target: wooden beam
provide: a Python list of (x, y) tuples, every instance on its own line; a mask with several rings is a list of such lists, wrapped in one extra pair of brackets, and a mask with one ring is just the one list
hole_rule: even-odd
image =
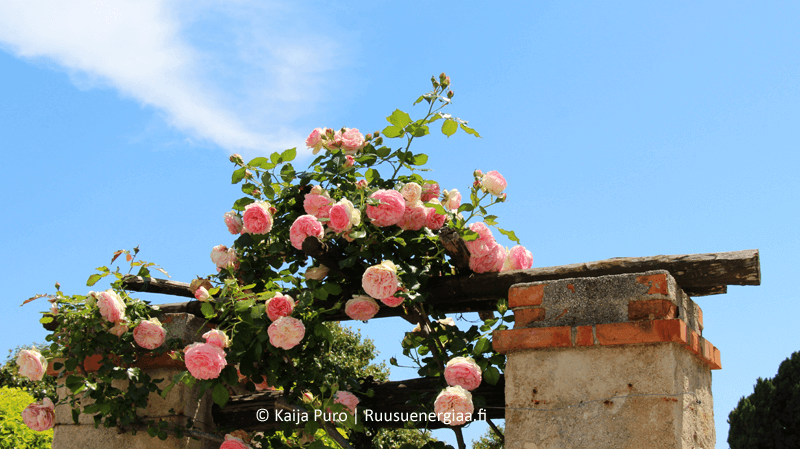
[[(436, 396), (443, 388), (441, 378), (420, 378), (401, 381), (375, 382), (363, 385), (364, 390), (372, 389), (375, 394), (371, 398), (358, 395), (361, 400), (358, 408), (372, 410), (374, 418), (384, 413), (397, 413), (428, 412), (432, 411), (432, 403)], [(228, 426), (249, 431), (262, 431), (280, 426), (281, 422), (275, 420), (275, 410), (279, 408), (283, 395), (283, 391), (266, 391), (240, 396), (233, 396), (223, 408), (213, 405), (212, 414), (216, 426)], [(486, 401), (486, 411), (489, 419), (505, 419), (504, 378), (502, 374), (500, 379), (496, 385), (490, 385), (484, 382), (471, 394), (483, 396)], [(440, 428), (448, 426), (438, 421), (422, 421), (417, 421), (417, 428)], [(372, 427), (404, 427), (404, 422), (394, 421), (382, 422), (371, 422)], [(426, 397), (428, 408), (409, 404), (411, 396)], [(256, 414), (259, 409), (267, 410), (270, 418), (260, 422)]]

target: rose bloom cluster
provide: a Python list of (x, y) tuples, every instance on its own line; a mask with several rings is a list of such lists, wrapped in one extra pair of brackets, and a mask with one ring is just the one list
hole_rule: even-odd
[(230, 345), (229, 337), (223, 332), (215, 329), (204, 334), (203, 337), (207, 343), (194, 343), (184, 348), (184, 358), (186, 367), (190, 374), (200, 380), (217, 378), (227, 364), (224, 348)]
[(483, 221), (469, 225), (469, 229), (478, 234), (477, 238), (465, 243), (470, 254), (469, 267), (474, 272), (479, 273), (529, 269), (532, 265), (533, 259), (532, 254), (520, 244), (508, 250), (496, 242), (490, 230)]
[[(34, 431), (44, 431), (53, 427), (55, 420), (54, 405), (51, 399), (45, 397), (42, 401), (29, 404), (22, 412), (22, 417), (24, 424)], [(38, 350), (20, 350), (16, 359), (19, 374), (33, 381), (41, 381), (47, 369), (47, 360)]]
[(314, 156), (323, 148), (329, 151), (341, 149), (347, 156), (353, 156), (363, 149), (366, 144), (365, 136), (357, 129), (353, 128), (343, 128), (337, 131), (329, 128), (315, 128), (309, 135), (306, 140), (306, 146), (311, 149)]

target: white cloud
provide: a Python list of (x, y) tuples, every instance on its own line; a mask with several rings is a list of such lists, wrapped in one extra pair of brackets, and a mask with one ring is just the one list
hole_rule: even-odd
[(210, 141), (228, 150), (249, 153), (282, 149), (302, 143), (303, 133), (291, 130), (291, 120), (301, 114), (300, 104), (307, 106), (314, 101), (324, 80), (320, 60), (332, 60), (336, 45), (324, 37), (291, 32), (292, 18), (299, 13), (278, 4), (239, 2), (190, 2), (183, 4), (158, 0), (127, 0), (105, 1), (79, 0), (5, 0), (0, 5), (0, 40), (11, 53), (24, 59), (45, 58), (67, 69), (76, 85), (84, 87), (111, 86), (123, 95), (164, 112), (169, 123), (193, 137)]

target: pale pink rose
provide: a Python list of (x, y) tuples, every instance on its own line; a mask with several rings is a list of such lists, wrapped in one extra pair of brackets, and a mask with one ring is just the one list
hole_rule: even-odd
[(355, 163), (355, 161), (353, 157), (349, 155), (346, 156), (346, 161), (344, 165), (345, 168), (353, 167)]
[(471, 420), (471, 415), (474, 410), (471, 393), (460, 386), (451, 386), (442, 391), (437, 397), (434, 404), (434, 410), (437, 415), (437, 419), (447, 425), (454, 426), (462, 425)]
[(224, 441), (221, 445), (219, 449), (251, 449), (251, 447), (242, 440), (229, 434), (225, 434)]
[(506, 256), (505, 247), (496, 243), (490, 252), (483, 256), (471, 256), (469, 262), (469, 267), (474, 273), (501, 272)]
[(188, 346), (184, 349), (185, 357), (184, 357), (186, 366), (191, 375), (200, 380), (217, 378), (227, 364), (224, 350), (219, 346), (215, 344), (205, 343), (195, 343)]
[(405, 209), (405, 201), (401, 193), (395, 190), (379, 190), (370, 195), (370, 198), (381, 202), (377, 205), (367, 205), (366, 210), (366, 214), (371, 220), (373, 224), (379, 227), (383, 227), (393, 225), (397, 223), (403, 217)]
[(364, 147), (365, 143), (364, 137), (362, 133), (360, 133), (358, 129), (352, 128), (353, 129), (344, 128), (345, 132), (341, 133), (340, 141), (341, 147), (347, 155), (351, 155), (355, 154)]
[(531, 268), (533, 260), (532, 253), (524, 247), (520, 245), (517, 245), (508, 250), (506, 258), (503, 267), (501, 271), (520, 270), (526, 270)]
[(202, 338), (205, 339), (207, 344), (214, 345), (222, 349), (230, 346), (230, 339), (225, 332), (218, 329), (213, 329), (203, 334)]
[(56, 303), (52, 303), (51, 306), (50, 311), (51, 315), (57, 315), (59, 312), (58, 306)]
[(452, 211), (457, 211), (461, 204), (462, 197), (460, 193), (457, 189), (453, 189), (446, 192), (444, 200), (444, 206), (448, 209)]
[(347, 316), (354, 320), (362, 321), (366, 321), (374, 317), (379, 310), (379, 306), (373, 298), (363, 295), (356, 295), (345, 303), (345, 312)]
[(254, 234), (265, 234), (269, 233), (273, 225), (273, 218), (270, 210), (271, 206), (269, 203), (262, 201), (258, 201), (245, 206), (245, 211), (243, 215), (243, 219), (244, 227), (243, 232)]
[(16, 359), (19, 374), (33, 381), (40, 381), (47, 369), (47, 360), (40, 352), (34, 349), (30, 350), (20, 350)]
[(405, 298), (401, 297), (393, 296), (389, 296), (391, 297), (385, 298), (380, 300), (383, 304), (389, 307), (396, 307), (402, 304)]
[(331, 207), (328, 225), (334, 232), (341, 233), (349, 230), (354, 226), (360, 223), (360, 212), (356, 210), (351, 202), (344, 198)]
[(108, 329), (108, 332), (118, 337), (120, 337), (129, 330), (129, 324), (127, 320), (123, 319), (113, 323), (115, 325)]
[(126, 306), (120, 296), (115, 292), (110, 289), (98, 294), (98, 299), (97, 304), (100, 312), (103, 317), (110, 322), (113, 323), (118, 321), (125, 317)]
[(320, 219), (329, 217), (330, 208), (334, 203), (327, 192), (317, 186), (315, 186), (310, 193), (305, 195), (303, 204), (305, 212)]
[(490, 171), (481, 177), (480, 183), (481, 187), (487, 191), (491, 194), (495, 196), (499, 196), (506, 187), (507, 183), (503, 176), (499, 172), (495, 171)]
[(490, 253), (493, 249), (496, 243), (491, 231), (484, 222), (477, 222), (479, 223), (474, 223), (469, 226), (470, 230), (479, 234), (477, 239), (465, 242), (465, 243), (472, 257), (480, 257)]
[(212, 262), (216, 265), (218, 271), (227, 268), (238, 268), (238, 260), (235, 248), (229, 248), (224, 245), (218, 245), (212, 248), (211, 257)]
[(142, 321), (133, 329), (133, 336), (135, 341), (140, 347), (151, 350), (159, 347), (164, 343), (166, 335), (166, 331), (157, 318), (152, 318), (149, 320)]
[(307, 214), (301, 216), (296, 219), (290, 228), (290, 239), (292, 246), (299, 250), (302, 250), (302, 245), (305, 239), (310, 236), (316, 237), (321, 239), (324, 235), (324, 228), (314, 215)]
[(309, 135), (306, 140), (306, 144), (308, 148), (312, 149), (312, 154), (316, 155), (320, 150), (323, 146), (324, 140), (323, 142), (322, 136), (326, 131), (322, 128), (315, 128)]
[(447, 362), (445, 369), (445, 379), (450, 386), (460, 386), (467, 390), (472, 391), (480, 385), (482, 380), (482, 371), (473, 358), (460, 357), (456, 357)]
[(321, 280), (327, 276), (329, 272), (329, 268), (323, 265), (318, 266), (320, 267), (312, 267), (308, 268), (304, 274), (304, 278), (308, 280)]
[(40, 402), (30, 403), (22, 412), (22, 417), (24, 424), (32, 430), (40, 432), (51, 429), (55, 423), (54, 404), (50, 398), (45, 398)]
[(396, 266), (390, 261), (384, 261), (380, 264), (369, 267), (364, 273), (362, 277), (362, 287), (370, 297), (381, 300), (393, 296), (399, 287), (399, 283)]
[(266, 306), (266, 310), (268, 317), (271, 321), (275, 321), (282, 317), (291, 315), (295, 306), (295, 302), (291, 296), (278, 293), (272, 298), (267, 301)]
[(227, 227), (230, 233), (235, 235), (241, 233), (244, 225), (241, 217), (237, 213), (233, 211), (229, 211), (224, 214), (224, 220)]
[(429, 202), (434, 199), (437, 199), (440, 194), (440, 189), (439, 184), (434, 182), (435, 183), (427, 183), (423, 184), (422, 189), (421, 201), (425, 202)]
[[(434, 207), (426, 208), (427, 212), (425, 226), (430, 229), (435, 231), (441, 228), (447, 220), (447, 215), (438, 213)], [(432, 204), (439, 204), (439, 200), (435, 198), (429, 201)]]
[(415, 203), (406, 203), (406, 204), (403, 216), (397, 224), (401, 229), (417, 231), (423, 228), (427, 221), (427, 209), (420, 200)]
[(282, 317), (275, 321), (269, 326), (268, 331), (269, 339), (271, 344), (276, 347), (288, 350), (298, 345), (305, 335), (305, 327), (300, 320), (290, 317)]
[(422, 187), (418, 183), (414, 182), (409, 182), (401, 188), (400, 192), (407, 204), (410, 203), (415, 203), (419, 201), (421, 197), (422, 191)]
[(201, 286), (195, 290), (194, 297), (199, 301), (208, 301), (210, 297), (210, 295), (208, 291), (205, 287)]
[(357, 407), (360, 401), (355, 395), (347, 391), (340, 390), (335, 393), (334, 402), (336, 404), (342, 404), (345, 408), (351, 415), (355, 415)]

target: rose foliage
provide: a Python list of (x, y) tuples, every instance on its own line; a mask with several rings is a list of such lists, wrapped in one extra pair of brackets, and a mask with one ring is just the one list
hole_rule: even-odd
[[(495, 384), (504, 368), (505, 357), (492, 351), (489, 334), (510, 322), (505, 299), (496, 304), (500, 317), (489, 318), (463, 331), (433, 303), (428, 287), (453, 275), (530, 268), (533, 256), (523, 247), (505, 248), (495, 241), (491, 227), (519, 244), (514, 232), (497, 228), (497, 217), (486, 210), (506, 200), (506, 179), (496, 171), (475, 170), (463, 194), (454, 186), (442, 186), (428, 176), (427, 155), (411, 151), (411, 143), (438, 126), (448, 138), (460, 130), (480, 138), (467, 122), (440, 111), (452, 102), (449, 77), (431, 78), (433, 89), (414, 102), (427, 104), (427, 114), (416, 120), (401, 110), (393, 111), (384, 130), (364, 135), (357, 128), (317, 128), (311, 132), (305, 144), (315, 157), (305, 171), (292, 165), (298, 153), (295, 148), (246, 161), (234, 154), (232, 184), (239, 184), (245, 196), (235, 201), (230, 211), (220, 211), (221, 222), (236, 239), (213, 247), (210, 256), (217, 273), (191, 283), (204, 317), (215, 328), (190, 345), (168, 336), (158, 318), (163, 317), (158, 308), (132, 297), (124, 288), (124, 274), (102, 266), (89, 280), (90, 287), (107, 275), (116, 278), (107, 291), (68, 296), (59, 291), (49, 297), (54, 307), (42, 322), (56, 320), (59, 328), (48, 338), (69, 394), (59, 402), (71, 405), (75, 421), (81, 413), (93, 415), (96, 425), (126, 429), (146, 428), (151, 436), (183, 435), (193, 425), (190, 418), (182, 428), (157, 419), (145, 420), (138, 415), (152, 393), (165, 395), (176, 383), (199, 386), (201, 392), (210, 390), (215, 403), (224, 407), (233, 391), (271, 388), (284, 391), (284, 400), (297, 410), (332, 412), (347, 419), (276, 428), (253, 436), (239, 431), (224, 444), (281, 447), (287, 444), (323, 447), (313, 436), (321, 429), (342, 447), (358, 446), (366, 429), (359, 402), (375, 395), (368, 382), (330, 361), (335, 339), (325, 322), (345, 318), (366, 321), (385, 311), (400, 312), (419, 324), (402, 339), (402, 352), (417, 364), (419, 376), (440, 379), (439, 393), (410, 395), (421, 411), (436, 412), (439, 420), (460, 432), (459, 426), (469, 423), (471, 413), (485, 405), (485, 399), (473, 391), (483, 382)], [(184, 362), (187, 369), (176, 375), (166, 387), (135, 366), (143, 358), (166, 353)], [(467, 243), (470, 269), (458, 269), (440, 241), (441, 232), (454, 230)], [(135, 260), (138, 250), (116, 252), (114, 259), (124, 254), (138, 276), (149, 278), (153, 264)], [(26, 352), (20, 371), (40, 376), (43, 358)], [(90, 373), (84, 361), (99, 355), (99, 369)], [(82, 394), (94, 399), (93, 405), (81, 406)], [(236, 429), (218, 429), (221, 436)], [(49, 424), (45, 414), (38, 425)]]

